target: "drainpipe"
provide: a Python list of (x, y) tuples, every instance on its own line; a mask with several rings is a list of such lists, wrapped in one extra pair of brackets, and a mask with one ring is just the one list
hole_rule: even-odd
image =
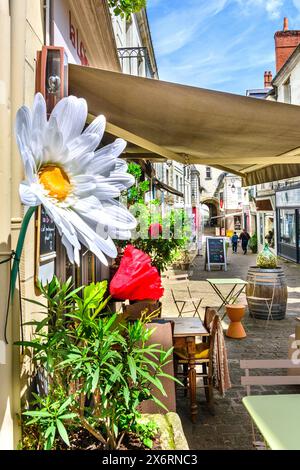
[[(19, 225), (22, 219), (23, 214), (19, 196), (19, 184), (23, 177), (23, 167), (14, 136), (15, 117), (18, 109), (24, 104), (25, 99), (25, 71), (26, 51), (25, 47), (26, 41), (26, 22), (27, 0), (14, 0), (10, 2), (11, 10), (11, 72), (12, 76), (11, 91), (11, 108), (12, 130), (12, 215), (12, 232), (19, 231)], [(13, 238), (16, 240), (19, 233), (13, 234)]]
[[(1, 65), (0, 70), (0, 200), (2, 201), (1, 212), (0, 237), (0, 261), (7, 259), (10, 255), (11, 250), (10, 243), (10, 238), (11, 210), (10, 206), (11, 196), (11, 160), (10, 156), (11, 148), (10, 101), (11, 97), (10, 82), (10, 63), (11, 59), (10, 54), (11, 49), (10, 44), (10, 29), (11, 25), (10, 21), (9, 0), (0, 0), (0, 43), (2, 46), (0, 50), (0, 61)], [(0, 282), (2, 297), (0, 304), (0, 372), (1, 382), (0, 405), (0, 450), (8, 450), (14, 448), (13, 430), (13, 416), (14, 412), (13, 405), (12, 362), (12, 345), (5, 345), (3, 328), (4, 328), (6, 312), (6, 297), (9, 287), (9, 264), (2, 264), (0, 267)], [(11, 320), (8, 325), (8, 332), (11, 332), (12, 325)]]
[[(19, 196), (19, 185), (24, 176), (23, 167), (17, 146), (14, 134), (15, 119), (17, 111), (24, 103), (25, 99), (25, 76), (26, 48), (27, 0), (10, 0), (11, 26), (11, 130), (12, 137), (11, 140), (11, 246), (15, 249), (23, 216), (23, 212)], [(13, 416), (15, 421), (14, 430), (14, 445), (16, 446), (20, 438), (20, 430), (16, 418), (16, 414), (20, 412), (20, 397), (21, 393), (20, 374), (20, 359), (19, 348), (13, 347), (13, 366), (12, 370), (13, 376)], [(14, 341), (19, 340), (20, 332), (18, 295), (15, 295), (11, 314), (13, 331), (8, 340), (10, 344)], [(24, 272), (24, 261), (21, 261), (20, 270)]]
[(45, 37), (44, 42), (46, 46), (52, 45), (51, 44), (51, 32), (50, 28), (51, 8), (51, 0), (44, 0), (45, 21), (44, 29), (45, 33)]

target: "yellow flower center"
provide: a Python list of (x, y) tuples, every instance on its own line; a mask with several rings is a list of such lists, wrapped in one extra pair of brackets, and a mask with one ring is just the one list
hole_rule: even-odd
[(71, 184), (67, 174), (61, 167), (54, 165), (44, 165), (39, 172), (39, 181), (48, 192), (50, 196), (55, 198), (59, 201), (63, 201), (69, 194), (71, 190)]

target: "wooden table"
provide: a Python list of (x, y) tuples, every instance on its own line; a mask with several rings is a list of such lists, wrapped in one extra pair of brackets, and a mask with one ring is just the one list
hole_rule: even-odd
[(199, 337), (209, 336), (208, 332), (199, 318), (193, 317), (175, 317), (171, 318), (167, 318), (174, 322), (174, 332), (173, 336), (174, 340), (174, 347), (179, 348), (186, 348), (188, 355), (188, 369), (190, 389), (190, 402), (191, 418), (193, 422), (196, 422), (198, 408), (196, 398), (196, 366), (195, 362), (196, 344), (196, 338)]
[[(211, 279), (205, 279), (211, 286), (214, 290), (222, 302), (221, 306), (218, 308), (218, 312), (224, 306), (228, 304), (234, 304), (244, 289), (247, 282), (239, 278), (213, 278)], [(227, 285), (232, 286), (226, 297), (225, 297), (218, 286)], [(225, 313), (222, 318), (224, 317), (226, 313)]]
[(288, 395), (270, 395), (248, 396), (243, 398), (243, 403), (260, 432), (264, 438), (268, 446), (273, 450), (300, 450), (300, 394), (290, 394)]

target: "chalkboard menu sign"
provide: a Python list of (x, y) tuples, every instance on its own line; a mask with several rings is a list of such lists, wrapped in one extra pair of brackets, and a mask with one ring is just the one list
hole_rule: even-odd
[(55, 225), (51, 218), (48, 216), (43, 207), (41, 209), (40, 233), (40, 256), (43, 256), (51, 254), (55, 251)]
[(56, 228), (54, 223), (41, 205), (36, 212), (36, 241), (35, 246), (36, 256), (35, 279), (40, 281), (44, 284), (50, 280), (51, 280), (54, 273), (56, 253)]
[(205, 270), (207, 265), (209, 272), (211, 265), (215, 265), (220, 266), (220, 268), (224, 267), (225, 271), (227, 270), (226, 249), (225, 238), (221, 237), (207, 237), (206, 242), (206, 251)]

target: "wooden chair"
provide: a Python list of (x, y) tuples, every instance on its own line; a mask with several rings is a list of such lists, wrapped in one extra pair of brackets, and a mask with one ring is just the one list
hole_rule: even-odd
[(247, 300), (249, 309), (251, 309), (251, 306), (256, 304), (262, 301), (266, 304), (267, 308), (268, 314), (265, 327), (266, 326), (267, 328), (270, 317), (273, 321), (272, 310), (275, 293), (275, 285), (274, 281), (270, 279), (271, 280), (264, 279), (264, 283), (269, 283), (272, 288), (272, 293), (271, 297), (259, 297), (255, 295), (256, 291), (256, 283), (249, 283), (248, 281), (248, 286), (253, 286), (251, 296), (247, 295)]
[[(261, 385), (266, 386), (281, 385), (293, 385), (300, 384), (300, 376), (282, 375), (259, 375), (251, 376), (249, 372), (250, 370), (267, 369), (294, 369), (299, 368), (299, 364), (294, 363), (296, 362), (288, 359), (275, 359), (271, 360), (240, 360), (240, 368), (245, 370), (245, 376), (241, 376), (241, 384), (245, 386), (247, 395), (250, 395), (250, 386), (254, 386)], [(266, 443), (256, 440), (255, 430), (253, 422), (251, 419), (253, 446), (259, 449), (266, 448)]]
[[(214, 322), (217, 321), (221, 321), (215, 309), (207, 307), (205, 311), (204, 325), (209, 332), (211, 333), (210, 336), (205, 337), (204, 341), (196, 345), (195, 364), (197, 366), (201, 366), (202, 370), (201, 372), (197, 372), (197, 377), (202, 377), (206, 400), (209, 406), (213, 406), (213, 352), (214, 336), (216, 329)], [(189, 385), (188, 382), (188, 355), (186, 349), (174, 349), (175, 373), (179, 378), (183, 378), (184, 392), (187, 395)], [(182, 373), (178, 372), (178, 366), (182, 365)]]
[[(174, 287), (170, 287), (171, 292), (173, 300), (176, 306), (178, 313), (178, 317), (183, 317), (183, 314), (193, 313), (193, 317), (197, 316), (201, 319), (199, 308), (203, 299), (198, 297), (193, 297), (189, 285), (189, 281), (188, 274), (185, 273), (177, 275), (170, 275), (166, 278), (171, 281), (176, 286), (181, 285), (185, 285), (186, 289), (185, 293), (176, 290), (176, 293)], [(192, 309), (188, 310), (185, 309), (187, 305), (192, 305), (193, 307)]]

